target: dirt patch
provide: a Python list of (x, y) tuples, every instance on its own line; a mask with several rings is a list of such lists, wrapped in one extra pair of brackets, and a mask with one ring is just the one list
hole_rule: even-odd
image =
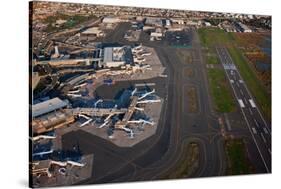
[(197, 91), (195, 87), (188, 87), (186, 90), (186, 94), (184, 95), (187, 95), (188, 104), (188, 108), (187, 109), (189, 113), (197, 113), (198, 111), (198, 102)]
[(184, 68), (183, 75), (184, 73), (184, 77), (189, 78), (195, 77), (194, 76), (194, 70), (191, 68)]

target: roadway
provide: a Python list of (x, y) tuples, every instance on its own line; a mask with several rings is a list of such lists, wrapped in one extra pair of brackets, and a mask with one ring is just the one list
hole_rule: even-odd
[(228, 51), (225, 47), (216, 47), (217, 53), (225, 71), (225, 72), (240, 108), (244, 119), (249, 130), (252, 138), (255, 144), (260, 156), (266, 170), (266, 172), (271, 172), (271, 128), (265, 120), (260, 111), (259, 108), (255, 102), (255, 100), (248, 89), (246, 85), (234, 63)]

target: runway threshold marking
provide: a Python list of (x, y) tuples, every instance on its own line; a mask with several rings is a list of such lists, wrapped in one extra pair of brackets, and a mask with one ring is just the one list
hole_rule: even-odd
[(262, 132), (261, 135), (261, 136), (265, 144), (267, 142)]
[(259, 126), (259, 125), (257, 121), (256, 120), (255, 118), (254, 121), (257, 126), (258, 128)]
[(239, 104), (241, 108), (244, 108), (245, 106), (242, 100), (243, 99), (238, 99)]
[(267, 133), (268, 135), (268, 132), (266, 128), (264, 126), (263, 129), (266, 135)]

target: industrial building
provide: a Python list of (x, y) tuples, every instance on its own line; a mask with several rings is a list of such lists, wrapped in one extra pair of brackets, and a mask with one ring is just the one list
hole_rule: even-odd
[(151, 41), (156, 40), (161, 40), (161, 39), (164, 35), (164, 30), (163, 32), (162, 28), (156, 28), (154, 32), (153, 30), (150, 34), (150, 39)]
[(98, 27), (93, 27), (91, 28), (90, 28), (84, 31), (80, 34), (80, 39), (83, 40), (93, 40), (97, 38), (97, 37), (101, 37), (104, 36), (104, 32)]
[(162, 19), (158, 18), (151, 17), (147, 17), (145, 21), (145, 25), (155, 26), (162, 27), (163, 26), (163, 22)]
[(56, 97), (56, 98), (51, 99), (32, 105), (32, 122), (31, 124), (33, 133), (38, 134), (45, 133), (45, 132), (53, 130), (55, 128), (59, 128), (68, 124), (74, 122), (74, 116), (65, 112), (64, 112), (63, 108), (67, 107), (69, 104), (67, 100), (62, 100)]
[(74, 122), (75, 120), (74, 116), (69, 112), (67, 112), (63, 110), (57, 110), (57, 111), (43, 115), (37, 118), (32, 120), (32, 129), (33, 133), (38, 134), (39, 134), (54, 130), (54, 129), (63, 127), (69, 124)]
[(120, 18), (116, 17), (112, 17), (108, 16), (108, 17), (103, 18), (102, 23), (108, 24), (112, 24), (117, 23), (121, 21)]
[(68, 106), (68, 104), (69, 104), (67, 100), (62, 100), (57, 97), (52, 99), (32, 105), (32, 117), (35, 118), (51, 112), (57, 110), (61, 109)]
[(235, 25), (240, 32), (252, 32), (252, 30), (246, 25), (240, 22), (236, 22)]

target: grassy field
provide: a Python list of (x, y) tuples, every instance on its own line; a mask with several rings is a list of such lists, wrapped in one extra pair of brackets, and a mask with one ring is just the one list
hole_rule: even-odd
[(219, 64), (219, 60), (217, 56), (213, 54), (209, 54), (208, 56), (207, 54), (207, 64)]
[(221, 112), (230, 112), (235, 110), (235, 102), (231, 92), (231, 90), (227, 82), (226, 76), (224, 71), (220, 69), (214, 69), (216, 68), (212, 69), (209, 69), (208, 72), (209, 84), (211, 89), (211, 93), (216, 107), (216, 111)]
[(234, 38), (231, 33), (227, 33), (223, 30), (216, 28), (201, 28), (197, 30), (201, 41), (203, 45), (204, 46), (210, 48), (217, 45), (229, 45), (234, 42)]
[(190, 142), (192, 143), (184, 143), (182, 147), (183, 147), (183, 154), (182, 154), (180, 159), (176, 165), (166, 173), (163, 175), (162, 175), (160, 179), (172, 179), (183, 178), (187, 177), (198, 167), (199, 163), (199, 147), (197, 143), (196, 143)]
[(240, 50), (234, 47), (229, 47), (229, 52), (233, 60), (236, 64), (239, 69), (239, 71), (243, 78), (246, 82), (249, 89), (251, 93), (254, 97), (260, 106), (262, 111), (266, 116), (266, 117), (270, 119), (271, 117), (271, 98), (269, 94), (267, 93), (265, 88), (261, 84), (254, 72), (251, 68), (244, 56), (241, 54)]
[[(47, 29), (46, 27), (46, 32), (50, 32), (57, 31), (65, 29), (68, 29), (73, 27), (90, 19), (94, 18), (94, 16), (83, 16), (79, 15), (71, 16), (63, 14), (58, 14), (56, 15), (47, 17), (44, 21), (44, 23), (48, 24)], [(63, 24), (59, 27), (58, 28), (53, 25), (54, 24), (55, 24), (57, 20), (60, 20), (58, 19), (67, 20), (67, 22)]]
[(227, 155), (228, 165), (227, 173), (228, 175), (232, 175), (249, 174), (253, 172), (253, 169), (248, 159), (247, 154), (246, 147), (243, 140), (241, 139), (227, 139), (225, 142), (225, 146)]
[[(271, 96), (267, 92), (265, 88), (258, 79), (255, 72), (251, 68), (247, 59), (243, 55), (241, 51), (236, 46), (238, 42), (235, 39), (232, 33), (228, 33), (223, 30), (216, 28), (199, 28), (198, 32), (202, 45), (207, 48), (207, 52), (215, 52), (214, 47), (220, 45), (227, 47), (232, 58), (234, 62), (237, 66), (250, 91), (255, 98), (265, 116), (269, 119), (271, 119)], [(213, 58), (207, 56), (207, 63), (210, 64), (214, 63), (218, 61)], [(217, 107), (222, 107), (222, 105), (219, 101), (215, 101)], [(228, 104), (223, 105), (227, 108)], [(213, 92), (214, 93), (213, 87), (211, 87)], [(216, 95), (214, 98), (217, 99)]]

